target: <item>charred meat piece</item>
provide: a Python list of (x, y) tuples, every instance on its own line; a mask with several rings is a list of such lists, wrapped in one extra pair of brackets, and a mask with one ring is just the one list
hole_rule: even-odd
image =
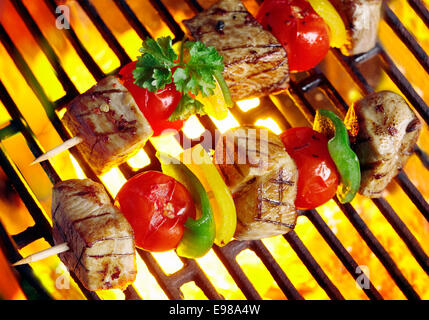
[(73, 179), (58, 183), (54, 186), (52, 203), (53, 237), (56, 244), (67, 243), (70, 249), (59, 255), (61, 260), (69, 270), (73, 271), (86, 288), (91, 291), (115, 288), (124, 289), (135, 280), (136, 274), (135, 248), (133, 231), (127, 220), (117, 208), (113, 206), (103, 186), (88, 179), (81, 180)]
[(383, 191), (389, 183), (400, 171), (413, 151), (421, 129), (421, 124), (415, 114), (400, 95), (392, 92), (384, 91), (371, 94), (357, 102), (354, 107), (359, 127), (359, 131), (354, 146), (355, 151), (359, 159), (361, 167), (362, 175), (360, 193), (366, 196), (375, 198), (381, 196)]
[(227, 83), (234, 101), (265, 95), (273, 92), (280, 91), (287, 88), (289, 79), (287, 56), (286, 52), (274, 36), (263, 28), (246, 9), (240, 0), (221, 0), (210, 8), (200, 13), (193, 18), (183, 22), (189, 30), (192, 37), (202, 42), (207, 46), (213, 46), (224, 58), (225, 70), (223, 75)]
[(348, 32), (349, 40), (347, 45), (342, 50), (344, 54), (350, 55), (354, 55), (366, 52), (375, 47), (378, 33), (378, 27), (381, 16), (381, 10), (382, 0), (330, 0), (342, 17)]
[(113, 76), (108, 76), (90, 89), (73, 100), (68, 107), (63, 119), (65, 125), (74, 136), (80, 136), (84, 141), (76, 146), (97, 174), (101, 174), (122, 163), (135, 154), (146, 142), (153, 132), (147, 120), (139, 109), (129, 91)]
[(240, 240), (260, 239), (286, 233), (295, 227), (297, 216), (297, 212), (294, 204), (296, 200), (298, 172), (295, 162), (286, 152), (282, 142), (277, 136), (266, 129), (247, 127), (241, 127), (227, 131), (218, 142), (215, 152), (215, 161), (233, 195), (237, 213), (237, 229), (234, 237)]

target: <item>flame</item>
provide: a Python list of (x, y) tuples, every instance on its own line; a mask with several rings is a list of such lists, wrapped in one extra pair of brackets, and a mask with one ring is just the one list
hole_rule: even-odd
[(150, 164), (150, 159), (146, 152), (142, 149), (138, 151), (136, 155), (132, 157), (127, 161), (130, 166), (134, 169), (140, 169)]
[(114, 168), (100, 176), (100, 179), (106, 187), (112, 196), (113, 197), (115, 197), (117, 193), (118, 193), (120, 189), (126, 181), (126, 179), (119, 169), (118, 168)]
[(74, 157), (70, 154), (70, 158), (73, 166), (76, 172), (77, 178), (80, 179), (85, 179), (86, 177), (83, 171), (79, 165)]
[(260, 104), (260, 99), (258, 98), (251, 98), (253, 99), (242, 100), (237, 102), (238, 107), (244, 112), (246, 112), (259, 106)]
[(265, 119), (258, 119), (255, 123), (256, 126), (261, 126), (266, 128), (278, 135), (279, 134), (283, 131), (281, 129), (279, 126), (272, 118), (269, 117)]
[(190, 139), (194, 139), (198, 138), (204, 133), (205, 129), (202, 125), (201, 123), (195, 115), (193, 115), (185, 122), (182, 130), (186, 136)]
[(210, 116), (210, 118), (215, 124), (218, 130), (222, 133), (226, 132), (227, 130), (232, 128), (237, 127), (240, 125), (238, 121), (235, 118), (229, 110), (228, 113), (227, 117), (222, 120), (218, 120)]
[(178, 271), (183, 267), (183, 263), (182, 262), (178, 257), (172, 249), (171, 251), (163, 252), (156, 252), (152, 253), (152, 254), (157, 261), (161, 266), (163, 270), (166, 274), (173, 274), (173, 273)]
[[(331, 201), (317, 209), (320, 215), (358, 263), (368, 267), (370, 279), (385, 299), (404, 299), (403, 295), (384, 268), (335, 203)], [(55, 129), (50, 122), (43, 107), (2, 45), (0, 45), (0, 78), (45, 150), (50, 149), (62, 142)], [(377, 238), (387, 250), (403, 273), (423, 299), (429, 299), (429, 282), (425, 273), (420, 267), (394, 230), (370, 200), (358, 196), (352, 203)], [(9, 1), (0, 0), (0, 20), (40, 83), (48, 98), (53, 102), (66, 94), (56, 76), (55, 72)], [(95, 84), (95, 80), (63, 33), (55, 28), (55, 19), (42, 1), (23, 0), (26, 6), (57, 55), (62, 66), (80, 93)], [(354, 280), (308, 219), (299, 216), (296, 232), (331, 280), (348, 299), (367, 299), (366, 295), (357, 287)], [(262, 241), (301, 294), (307, 299), (329, 299), (282, 235)], [(103, 71), (110, 72), (120, 66), (118, 59), (76, 1), (64, 1), (71, 9), (70, 22), (79, 39)], [(51, 184), (40, 166), (27, 167), (34, 158), (21, 135), (17, 135), (2, 142), (17, 165), (46, 212), (50, 213)], [(383, 45), (425, 101), (429, 101), (429, 84), (426, 73), (384, 22), (380, 27), (380, 38)], [(425, 252), (429, 252), (429, 227), (427, 222), (395, 182), (386, 191), (386, 198), (420, 243)], [(141, 40), (112, 2), (93, 0), (93, 4), (131, 59), (137, 58)], [(246, 250), (237, 255), (237, 261), (260, 294), (265, 299), (286, 299), (283, 293), (258, 257), (251, 250)], [(30, 264), (32, 269), (55, 299), (85, 299), (72, 280), (68, 290), (58, 289), (57, 281), (66, 271), (57, 256)], [(211, 251), (197, 261), (219, 293), (227, 299), (245, 299), (244, 295), (215, 253)], [(0, 198), (1, 219), (10, 234), (16, 234), (33, 225), (34, 221), (20, 200), (15, 203)], [(173, 34), (149, 1), (129, 1), (130, 6), (154, 38)], [(393, 0), (389, 5), (421, 44), (425, 50), (429, 52), (429, 40), (427, 28), (405, 1)], [(138, 274), (134, 286), (143, 299), (168, 299), (165, 294), (141, 258), (137, 255)], [(404, 171), (429, 201), (429, 175), (416, 156), (412, 156)], [(66, 152), (50, 160), (62, 179), (74, 177), (83, 178), (84, 174), (73, 156)], [(337, 73), (328, 78), (350, 104), (361, 97), (360, 91), (346, 75)], [(150, 138), (156, 149), (176, 156), (184, 150), (173, 135)], [(126, 180), (118, 168), (114, 168), (100, 178), (114, 197)], [(181, 269), (184, 264), (171, 252), (153, 255), (166, 273), (171, 274)], [(193, 14), (185, 2), (166, 0), (165, 4), (178, 19), (190, 18)], [(190, 138), (198, 137), (205, 129), (195, 116), (186, 122), (184, 134)], [(203, 299), (207, 298), (194, 282), (184, 284), (181, 289), (186, 299)], [(143, 149), (127, 162), (134, 170), (142, 169), (151, 162)], [(210, 118), (221, 132), (240, 125), (230, 111), (228, 117), (221, 121)], [(24, 256), (49, 247), (44, 240), (37, 240), (19, 251)], [(261, 104), (259, 98), (237, 102), (238, 107), (244, 112), (251, 112)], [(258, 119), (254, 124), (268, 127), (276, 133), (281, 133), (281, 127), (273, 118)], [(384, 73), (376, 88), (399, 91)], [(103, 299), (124, 299), (123, 293), (115, 289), (99, 293)], [(0, 126), (10, 125), (10, 117), (0, 103)], [(429, 146), (429, 138), (426, 125), (418, 145)], [(246, 0), (245, 4), (253, 14), (259, 5), (253, 0)], [(297, 112), (294, 116), (297, 123), (305, 123), (305, 119)], [(201, 1), (205, 9), (216, 0)], [(56, 111), (61, 119), (65, 109)], [(4, 283), (0, 282), (0, 294), (3, 294)]]

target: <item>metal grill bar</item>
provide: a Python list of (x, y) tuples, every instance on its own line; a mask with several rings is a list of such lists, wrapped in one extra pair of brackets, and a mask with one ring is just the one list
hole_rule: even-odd
[(168, 26), (175, 36), (175, 40), (181, 40), (184, 36), (184, 32), (171, 14), (162, 2), (163, 1), (157, 0), (149, 0), (152, 5), (157, 11), (160, 15), (163, 20)]
[(218, 257), (228, 270), (234, 280), (238, 286), (242, 291), (247, 299), (252, 300), (261, 300), (261, 297), (236, 260), (236, 256), (242, 251), (250, 248), (249, 241), (244, 241), (240, 242), (234, 241), (224, 247), (220, 248), (214, 245), (213, 249)]
[[(85, 65), (91, 73), (97, 82), (104, 77), (104, 73), (83, 45), (77, 36), (72, 27), (68, 28), (62, 30), (68, 39)], [(56, 5), (55, 0), (45, 0), (45, 3), (50, 10), (54, 17), (57, 18), (56, 13), (57, 3)], [(66, 21), (69, 25), (70, 25), (70, 21)], [(63, 18), (66, 19), (66, 17)]]
[(380, 198), (378, 199), (373, 199), (374, 204), (377, 206), (380, 211), (389, 222), (407, 246), (410, 251), (426, 273), (429, 274), (429, 259), (420, 245), (416, 239), (409, 230), (385, 199)]
[(388, 253), (373, 234), (353, 207), (349, 204), (341, 204), (336, 198), (335, 201), (358, 232), (389, 273), (395, 282), (408, 299), (420, 299), (420, 297), (402, 273)]
[(261, 260), (272, 275), (274, 279), (285, 294), (288, 299), (302, 300), (303, 298), (293, 285), (292, 283), (275, 260), (274, 258), (263, 244), (261, 241), (253, 241), (251, 244), (252, 248)]
[[(24, 78), (41, 103), (48, 117), (58, 133), (63, 140), (69, 139), (70, 137), (54, 110), (54, 104), (50, 102), (40, 84), (18, 50), (2, 25), (0, 23), (0, 42), (3, 44), (16, 65), (22, 74)], [(95, 181), (100, 182), (100, 181), (93, 171), (80, 155), (74, 147), (70, 151), (77, 159), (84, 172), (87, 176)], [(42, 154), (35, 154), (36, 157)]]
[(104, 39), (115, 54), (120, 60), (121, 65), (124, 65), (132, 61), (131, 60), (116, 38), (104, 22), (98, 13), (95, 7), (87, 0), (79, 1), (79, 4), (94, 24)]
[[(63, 140), (69, 137), (54, 111), (76, 95), (76, 89), (62, 68), (57, 57), (23, 4), (18, 0), (11, 0), (20, 15), (58, 75), (59, 80), (67, 93), (65, 97), (53, 103), (48, 100), (43, 90), (3, 27), (0, 24), (0, 40), (35, 94), (39, 98), (55, 128)], [(260, 299), (260, 296), (235, 259), (241, 250), (248, 249), (254, 251), (264, 264), (287, 297), (291, 299), (302, 299), (302, 297), (275, 261), (266, 247), (259, 241), (235, 241), (222, 248), (214, 246), (214, 251), (248, 299)], [(337, 50), (333, 52), (364, 93), (373, 91), (359, 70), (358, 64), (377, 56), (382, 60), (384, 69), (427, 123), (429, 118), (429, 110), (427, 106), (393, 62), (382, 47), (378, 46), (366, 54), (350, 58), (342, 56)], [(184, 267), (172, 275), (165, 274), (151, 253), (139, 250), (139, 254), (170, 299), (183, 299), (180, 285), (193, 280), (210, 299), (222, 299), (197, 263), (193, 260), (183, 259)], [(50, 226), (41, 207), (10, 158), (2, 147), (0, 151), (0, 163), (8, 176), (12, 177), (17, 190), (36, 222), (35, 226), (13, 237), (15, 242), (23, 246), (40, 237), (44, 237), (51, 244)], [(320, 88), (333, 103), (339, 113), (344, 114), (348, 107), (340, 95), (320, 70), (315, 69), (302, 81), (292, 81), (288, 94), (309, 122), (313, 121), (315, 110), (311, 103), (305, 98), (305, 94), (315, 88)], [(405, 296), (410, 299), (419, 299), (418, 295), (389, 255), (351, 205), (341, 205), (337, 200), (337, 204), (392, 277)], [(342, 295), (298, 237), (293, 231), (284, 236), (318, 283), (332, 299), (343, 299)], [(373, 201), (405, 243), (424, 270), (428, 273), (428, 258), (412, 234), (384, 199)], [(358, 265), (315, 210), (303, 212), (309, 219), (353, 277), (357, 278), (356, 269)], [(18, 109), (2, 84), (0, 82), (0, 98), (14, 120), (11, 124), (11, 132), (22, 132), (35, 157), (40, 155), (43, 150), (20, 114)], [(80, 4), (84, 10), (123, 65), (131, 60), (91, 3), (86, 0)], [(425, 53), (391, 11), (387, 11), (387, 21), (392, 29), (411, 49), (417, 59), (427, 71), (428, 61)], [(82, 44), (72, 28), (62, 30), (85, 65), (98, 82), (105, 75)], [(429, 215), (428, 204), (405, 174), (401, 172), (396, 181), (427, 219)], [(150, 34), (125, 1), (115, 0), (116, 5), (140, 37), (146, 37)], [(170, 28), (178, 40), (185, 34), (162, 1), (152, 0), (150, 2)], [(290, 126), (283, 111), (282, 95), (269, 97), (278, 110), (278, 116), (286, 126)], [(421, 2), (408, 0), (410, 4), (428, 25), (427, 10)], [(88, 177), (100, 181), (77, 153), (72, 152)], [(241, 120), (251, 120), (257, 113), (244, 113), (236, 108), (231, 111)], [(52, 182), (59, 180), (58, 175), (47, 161), (43, 166)], [(371, 283), (369, 289), (363, 289), (370, 299), (383, 299)], [(206, 115), (199, 119), (205, 128), (213, 132), (216, 127)], [(135, 173), (129, 166), (123, 165), (119, 167), (127, 179)], [(201, 11), (202, 7), (196, 0), (187, 0), (188, 5), (196, 12)], [(128, 299), (139, 298), (137, 292), (131, 287), (124, 292)], [(418, 147), (416, 153), (427, 167), (427, 155)], [(54, 0), (44, 0), (55, 17), (56, 4)], [(150, 166), (144, 169), (159, 169), (159, 162), (152, 156)], [(82, 289), (87, 298), (98, 299), (97, 295)], [(153, 156), (155, 150), (150, 143), (144, 149)], [(2, 243), (6, 241), (2, 236)]]
[(284, 237), (295, 251), (299, 257), (316, 280), (318, 284), (322, 287), (331, 299), (339, 300), (343, 300), (344, 298), (335, 285), (334, 285), (303, 243), (298, 237), (296, 233), (293, 230), (284, 235)]
[(421, 47), (417, 42), (409, 31), (405, 28), (397, 17), (389, 7), (386, 3), (383, 3), (383, 8), (385, 16), (385, 20), (392, 29), (398, 36), (402, 41), (410, 50), (425, 70), (427, 72), (429, 72), (429, 58), (425, 51)]
[(38, 238), (42, 237), (51, 245), (53, 245), (53, 241), (51, 233), (51, 228), (49, 223), (46, 219), (44, 210), (26, 182), (24, 178), (8, 154), (4, 147), (5, 146), (0, 146), (0, 163), (5, 166), (1, 166), (7, 174), (14, 183), (14, 187), (21, 196), (23, 202), (28, 209), (37, 225), (36, 230)]
[[(27, 292), (27, 297), (42, 300), (49, 300), (51, 299), (50, 295), (43, 286), (34, 274), (32, 268), (28, 265), (22, 265), (17, 267), (17, 271), (18, 271), (21, 277), (21, 284), (28, 284), (33, 289), (29, 292)], [(14, 245), (3, 225), (0, 222), (0, 250), (5, 254), (6, 258), (10, 261), (16, 261), (23, 258), (18, 252), (18, 248), (14, 246)]]
[[(359, 266), (349, 253), (344, 247), (329, 227), (319, 215), (316, 210), (310, 210), (305, 213), (306, 216), (312, 223), (341, 261), (351, 275), (356, 281), (359, 276), (357, 272)], [(369, 288), (363, 288), (366, 294), (370, 299), (377, 300), (381, 300), (383, 299), (380, 293), (376, 289), (372, 283), (364, 273), (362, 276), (363, 281), (369, 284)]]
[(41, 31), (31, 15), (21, 1), (11, 0), (11, 2), (21, 17), (34, 38), (38, 40), (40, 47), (48, 59), (54, 69), (56, 73), (58, 78), (63, 86), (64, 91), (69, 95), (75, 96), (79, 93), (73, 83), (70, 79), (67, 74), (62, 67), (58, 57), (50, 45), (47, 40), (43, 35)]
[(136, 32), (139, 35), (141, 39), (145, 39), (147, 37), (151, 37), (150, 33), (148, 31), (135, 14), (129, 6), (125, 0), (114, 0), (115, 3), (130, 24)]
[(408, 2), (410, 5), (415, 11), (426, 25), (429, 29), (429, 11), (425, 6), (422, 0), (408, 0)]
[[(43, 154), (42, 147), (36, 138), (34, 134), (16, 105), (4, 86), (0, 80), (0, 99), (11, 117), (13, 118), (11, 125), (15, 125), (17, 132), (21, 132), (26, 140), (29, 147), (33, 154)], [(60, 179), (57, 173), (49, 162), (45, 162), (41, 164), (53, 184), (61, 180)]]

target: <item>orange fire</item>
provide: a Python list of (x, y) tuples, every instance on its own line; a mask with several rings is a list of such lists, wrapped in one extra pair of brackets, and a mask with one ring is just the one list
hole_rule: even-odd
[[(384, 268), (334, 202), (330, 201), (317, 210), (359, 265), (367, 267), (368, 276), (385, 299), (404, 299), (403, 295)], [(0, 78), (45, 150), (51, 149), (62, 141), (47, 117), (42, 105), (28, 85), (4, 47), (0, 44)], [(358, 196), (352, 203), (371, 230), (392, 257), (407, 279), (423, 299), (429, 299), (429, 279), (397, 234), (370, 200)], [(62, 98), (65, 93), (52, 67), (12, 5), (8, 0), (0, 0), (0, 21), (40, 83), (48, 98), (52, 101)], [(59, 58), (64, 69), (80, 92), (87, 90), (95, 81), (63, 33), (55, 27), (55, 18), (42, 1), (23, 0), (25, 5)], [(357, 288), (354, 280), (308, 219), (300, 216), (296, 229), (297, 234), (346, 299), (368, 299), (362, 290)], [(318, 284), (285, 239), (281, 236), (262, 240), (298, 290), (307, 299), (328, 299), (327, 294)], [(120, 66), (119, 61), (77, 2), (78, 1), (60, 1), (70, 7), (70, 23), (77, 35), (96, 62), (104, 72), (111, 72)], [(29, 166), (33, 157), (22, 135), (18, 134), (2, 142), (49, 217), (50, 211), (51, 183), (40, 165)], [(384, 22), (380, 25), (380, 41), (425, 101), (429, 103), (429, 84), (426, 73)], [(396, 183), (392, 183), (386, 191), (385, 197), (418, 240), (425, 251), (429, 253), (429, 224)], [(132, 60), (136, 58), (141, 40), (112, 1), (94, 0), (93, 4)], [(250, 250), (246, 250), (237, 255), (237, 260), (261, 296), (266, 299), (285, 299), (284, 295), (258, 257)], [(43, 284), (56, 299), (80, 299), (84, 298), (72, 280), (66, 290), (58, 288), (58, 280), (66, 271), (57, 256), (30, 264)], [(244, 299), (245, 297), (214, 252), (210, 251), (207, 255), (197, 261), (219, 292), (227, 299)], [(390, 1), (389, 5), (419, 41), (425, 50), (429, 52), (429, 40), (427, 28), (405, 1)], [(7, 210), (1, 210), (0, 219), (11, 235), (21, 232), (34, 223), (21, 201), (11, 204), (2, 199), (0, 206), (9, 206)], [(153, 36), (173, 35), (149, 1), (129, 1), (130, 6)], [(142, 260), (138, 258), (138, 275), (135, 286), (142, 299), (166, 299), (166, 296)], [(63, 152), (50, 160), (62, 179), (83, 178), (84, 174), (70, 152)], [(405, 168), (406, 173), (426, 199), (429, 200), (429, 174), (414, 154)], [(340, 88), (344, 99), (350, 104), (360, 98), (360, 92), (347, 74), (330, 73), (327, 68), (327, 76), (334, 86)], [(168, 275), (179, 270), (184, 265), (173, 252), (153, 255)], [(116, 167), (101, 177), (108, 190), (114, 196), (126, 179)], [(173, 0), (162, 1), (178, 21), (191, 17), (193, 13), (186, 3)], [(181, 146), (171, 137), (151, 139), (156, 148), (166, 148), (173, 153), (181, 153)], [(191, 282), (180, 287), (185, 299), (207, 299), (198, 286)], [(184, 133), (191, 138), (199, 137), (204, 128), (196, 117), (192, 117), (185, 126)], [(282, 124), (268, 116), (263, 118), (255, 118), (255, 124), (267, 127), (277, 133), (281, 132)], [(139, 169), (148, 165), (150, 160), (142, 150), (128, 162), (132, 168)], [(24, 256), (49, 247), (45, 240), (38, 240), (19, 251)], [(376, 90), (386, 89), (400, 92), (382, 71), (377, 79)], [(212, 120), (222, 132), (239, 124), (231, 112), (224, 121)], [(253, 112), (261, 106), (259, 98), (237, 103), (242, 112)], [(99, 293), (103, 299), (124, 299), (124, 294), (116, 289)], [(290, 120), (292, 125), (306, 124), (305, 118), (296, 110), (290, 110), (293, 116)], [(418, 143), (423, 150), (429, 146), (429, 136), (426, 125)], [(0, 102), (0, 119), (2, 127), (9, 125), (10, 117)], [(331, 53), (326, 59), (325, 67), (342, 70)], [(253, 14), (258, 8), (256, 0), (243, 1)], [(204, 1), (203, 7), (209, 7), (214, 1)], [(6, 288), (0, 281), (0, 297)], [(18, 294), (12, 298), (22, 297)]]

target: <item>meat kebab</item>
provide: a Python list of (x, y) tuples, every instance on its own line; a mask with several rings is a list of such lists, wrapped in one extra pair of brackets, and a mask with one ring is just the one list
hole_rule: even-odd
[(58, 183), (54, 186), (52, 203), (53, 237), (56, 245), (67, 243), (69, 250), (59, 254), (61, 260), (69, 270), (73, 271), (86, 288), (91, 291), (115, 288), (124, 289), (135, 280), (136, 274), (135, 247), (133, 230), (124, 216), (112, 203), (103, 186), (88, 179), (73, 179)]
[(239, 127), (227, 131), (218, 142), (215, 151), (215, 163), (219, 168), (232, 194), (237, 212), (237, 228), (234, 237), (240, 240), (253, 239), (259, 239), (285, 233), (294, 228), (297, 217), (295, 202), (297, 191), (298, 172), (295, 162), (288, 154), (279, 137), (266, 129), (247, 127)]
[[(138, 152), (139, 148), (143, 147), (152, 134), (153, 130), (135, 102), (134, 98), (115, 76), (108, 76), (88, 90), (71, 101), (62, 120), (72, 134), (79, 150), (96, 174), (101, 174), (131, 157)], [(36, 159), (35, 162), (39, 162), (50, 156), (49, 152), (42, 158)]]
[(421, 129), (421, 124), (415, 113), (401, 96), (393, 92), (383, 91), (371, 94), (358, 101), (354, 106), (354, 110), (358, 123), (359, 129), (354, 148), (360, 161), (362, 174), (362, 180), (360, 188), (360, 193), (369, 197), (380, 197), (383, 191), (390, 182), (401, 170), (412, 153)]
[(224, 57), (225, 69), (223, 74), (231, 93), (233, 100), (237, 101), (256, 96), (261, 96), (287, 88), (289, 79), (289, 72), (286, 52), (276, 38), (269, 32), (265, 30), (247, 10), (239, 0), (221, 0), (207, 10), (200, 13), (191, 19), (184, 21), (185, 26), (189, 29), (191, 36), (209, 46), (213, 46)]
[(382, 9), (381, 11), (382, 0), (331, 0), (332, 3), (341, 16), (347, 29), (348, 42), (341, 48), (343, 53), (349, 55), (354, 55), (366, 52), (375, 47), (378, 33), (378, 27), (381, 16)]

